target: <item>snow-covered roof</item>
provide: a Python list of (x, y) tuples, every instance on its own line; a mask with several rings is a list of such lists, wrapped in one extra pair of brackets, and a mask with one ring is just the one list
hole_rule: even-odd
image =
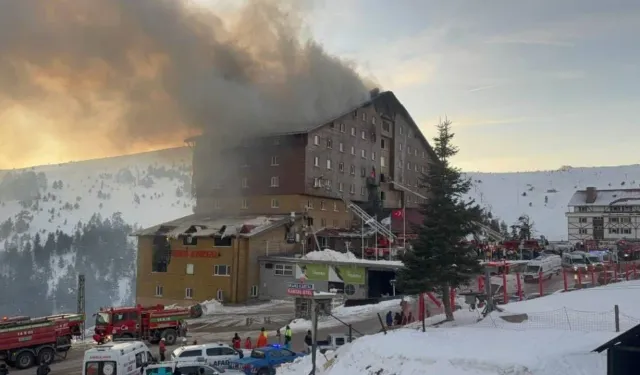
[[(135, 236), (148, 236), (161, 234), (170, 238), (176, 238), (187, 235), (193, 237), (233, 236), (250, 237), (267, 230), (282, 226), (291, 221), (291, 215), (276, 215), (221, 217), (215, 217), (199, 215), (191, 215), (151, 227), (134, 233)], [(295, 214), (297, 219), (301, 218), (303, 214)]]
[(610, 189), (608, 190), (596, 190), (596, 200), (592, 203), (587, 203), (587, 190), (579, 190), (574, 193), (567, 206), (597, 206), (620, 205), (640, 205), (640, 189)]
[(329, 249), (325, 249), (321, 251), (313, 251), (306, 253), (303, 257), (269, 256), (259, 257), (259, 260), (264, 261), (281, 262), (304, 263), (316, 263), (338, 265), (360, 265), (370, 267), (374, 267), (378, 266), (387, 269), (395, 269), (405, 267), (401, 261), (385, 260), (376, 260), (360, 259), (350, 252), (344, 253)]

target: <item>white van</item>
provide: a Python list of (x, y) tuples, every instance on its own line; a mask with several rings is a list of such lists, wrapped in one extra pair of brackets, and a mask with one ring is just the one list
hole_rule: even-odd
[(132, 341), (130, 342), (117, 342), (102, 345), (98, 347), (86, 350), (83, 362), (82, 375), (93, 375), (97, 374), (112, 375), (140, 375), (142, 371), (141, 369), (147, 365), (149, 361), (153, 358), (149, 349), (142, 341)]
[(588, 271), (590, 263), (587, 253), (580, 251), (573, 251), (575, 252), (563, 253), (562, 258), (562, 267), (570, 271), (577, 272), (579, 271), (584, 273)]
[(553, 274), (559, 274), (562, 266), (562, 258), (557, 255), (548, 255), (539, 257), (527, 263), (524, 275), (524, 282), (538, 282), (540, 277), (540, 273), (542, 273), (542, 279), (551, 278)]

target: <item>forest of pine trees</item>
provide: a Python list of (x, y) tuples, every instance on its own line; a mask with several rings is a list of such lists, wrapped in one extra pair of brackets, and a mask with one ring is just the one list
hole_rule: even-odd
[[(86, 312), (90, 314), (103, 306), (118, 302), (131, 302), (135, 291), (135, 270), (136, 248), (130, 237), (133, 228), (122, 220), (121, 216), (117, 214), (103, 220), (99, 215), (95, 215), (86, 223), (80, 223), (73, 234), (60, 232), (50, 233), (44, 238), (37, 234), (33, 236), (26, 234), (13, 236), (6, 241), (4, 250), (0, 254), (0, 316), (15, 315), (24, 315), (35, 316), (66, 312), (75, 312), (77, 308), (77, 278), (80, 273), (85, 273)], [(130, 281), (126, 296), (121, 295), (118, 284), (123, 281)], [(55, 286), (53, 280), (57, 280)]]

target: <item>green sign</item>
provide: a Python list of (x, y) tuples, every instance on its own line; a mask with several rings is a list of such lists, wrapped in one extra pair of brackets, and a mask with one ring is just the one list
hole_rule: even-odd
[(301, 269), (307, 280), (312, 281), (328, 281), (329, 277), (329, 269), (327, 265), (319, 264), (308, 264), (304, 265), (301, 265)]
[(365, 285), (365, 268), (360, 267), (344, 266), (339, 266), (335, 268), (337, 274), (344, 282), (346, 284)]

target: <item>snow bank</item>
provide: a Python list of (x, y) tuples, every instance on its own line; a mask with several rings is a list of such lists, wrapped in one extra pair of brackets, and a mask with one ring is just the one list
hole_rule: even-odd
[(314, 260), (324, 261), (343, 262), (347, 262), (365, 264), (383, 264), (397, 266), (402, 268), (403, 264), (401, 261), (381, 260), (375, 260), (361, 259), (356, 256), (352, 252), (344, 253), (329, 249), (326, 249), (321, 251), (313, 251), (306, 254), (301, 259)]
[[(488, 331), (480, 328), (460, 327), (444, 329), (428, 329), (425, 334), (420, 331), (404, 329), (390, 332), (386, 335), (380, 334), (362, 337), (335, 352), (336, 359), (319, 357), (319, 375), (385, 374), (406, 375), (440, 374), (457, 375), (509, 374), (514, 375), (563, 375), (569, 373), (577, 375), (600, 375), (606, 373), (606, 355), (590, 353), (596, 347), (613, 337), (616, 333), (591, 333), (545, 330), (523, 332), (519, 331), (497, 330)], [(310, 368), (310, 358), (305, 358), (281, 370), (278, 374), (289, 375), (308, 373)]]
[(203, 311), (203, 315), (211, 315), (217, 312), (220, 312), (224, 307), (220, 302), (212, 299), (212, 300), (205, 301), (200, 304), (202, 307)]

